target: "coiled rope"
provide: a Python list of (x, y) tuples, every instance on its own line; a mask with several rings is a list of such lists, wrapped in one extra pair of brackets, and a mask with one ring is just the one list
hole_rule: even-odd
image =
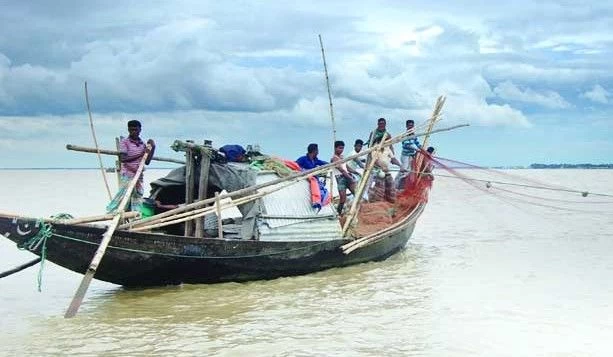
[(40, 261), (41, 263), (37, 277), (37, 287), (39, 292), (41, 292), (43, 271), (46, 258), (47, 247), (46, 246), (47, 241), (53, 234), (52, 228), (52, 224), (44, 222), (44, 220), (37, 220), (37, 224), (40, 228), (37, 234), (31, 238), (25, 241), (19, 245), (18, 243), (18, 248), (22, 250), (28, 250), (32, 252), (36, 251), (40, 246)]

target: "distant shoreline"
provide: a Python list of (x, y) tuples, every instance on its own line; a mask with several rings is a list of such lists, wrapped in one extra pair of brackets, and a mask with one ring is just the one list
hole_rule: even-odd
[(534, 169), (613, 169), (613, 164), (593, 164), (589, 163), (579, 164), (565, 164), (567, 163), (559, 164), (547, 164), (533, 163), (527, 168)]
[[(10, 168), (0, 168), (0, 171), (4, 170), (8, 171), (9, 170), (100, 170), (100, 168), (84, 167), (46, 167), (39, 168), (35, 167), (31, 168), (12, 168), (8, 167)], [(173, 169), (177, 167), (149, 167), (148, 170), (157, 169)]]

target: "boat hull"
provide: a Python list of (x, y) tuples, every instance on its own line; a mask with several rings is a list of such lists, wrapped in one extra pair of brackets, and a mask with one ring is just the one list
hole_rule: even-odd
[[(293, 241), (289, 242), (198, 238), (152, 233), (116, 231), (96, 272), (95, 278), (101, 280), (125, 286), (154, 286), (185, 283), (200, 284), (227, 282), (240, 282), (306, 274), (331, 268), (385, 259), (402, 249), (406, 244), (414, 229), (416, 220), (423, 210), (421, 206), (399, 227), (372, 244), (357, 249), (349, 254), (344, 254), (340, 246), (351, 241), (344, 239), (321, 241)], [(45, 244), (33, 245), (28, 249), (40, 257), (42, 248), (46, 246), (46, 259), (75, 272), (85, 273), (101, 240), (106, 228), (87, 225), (67, 225), (55, 223), (50, 226), (50, 235)], [(46, 227), (31, 218), (0, 216), (0, 234), (22, 246), (32, 241)]]

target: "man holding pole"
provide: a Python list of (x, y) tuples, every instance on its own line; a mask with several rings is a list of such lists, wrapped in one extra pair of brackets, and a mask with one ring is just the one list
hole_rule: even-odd
[[(377, 121), (377, 128), (370, 133), (368, 141), (365, 144), (371, 147), (381, 142), (383, 142), (392, 138), (391, 134), (386, 130), (386, 118), (379, 118)], [(389, 146), (393, 154), (394, 150), (393, 146)]]
[[(128, 138), (122, 138), (119, 145), (121, 167), (120, 174), (120, 186), (116, 195), (106, 207), (107, 212), (115, 211), (125, 192), (128, 185), (137, 172), (141, 159), (147, 150), (147, 147), (140, 137), (141, 127), (141, 123), (137, 120), (130, 120), (127, 125), (129, 134)], [(139, 212), (142, 202), (144, 190), (143, 174), (141, 173), (135, 188), (132, 192), (130, 199), (130, 210)], [(155, 149), (155, 144), (152, 139), (148, 139), (147, 144), (152, 147), (144, 164), (149, 165)]]

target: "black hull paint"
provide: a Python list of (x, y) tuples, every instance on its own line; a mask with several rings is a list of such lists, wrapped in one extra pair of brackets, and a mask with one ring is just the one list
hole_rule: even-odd
[[(366, 262), (386, 259), (403, 248), (412, 234), (417, 219), (423, 210), (423, 206), (415, 211), (400, 228), (376, 243), (358, 249), (346, 255), (339, 248), (349, 240), (290, 242), (272, 242), (199, 238), (147, 233), (120, 231), (115, 232), (95, 275), (97, 279), (125, 286), (154, 286), (185, 283), (200, 284), (234, 281), (239, 282), (306, 274), (335, 267), (341, 267)], [(85, 225), (73, 225), (53, 224), (53, 235), (46, 242), (48, 260), (75, 272), (85, 273), (106, 229)], [(0, 233), (20, 245), (37, 234), (40, 228), (33, 219), (0, 216)], [(31, 252), (40, 256), (41, 245)]]

